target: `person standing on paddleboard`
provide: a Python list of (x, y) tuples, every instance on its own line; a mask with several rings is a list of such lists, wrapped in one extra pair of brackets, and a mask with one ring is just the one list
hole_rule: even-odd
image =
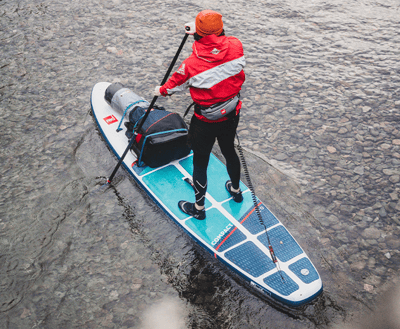
[(156, 86), (154, 96), (166, 96), (189, 88), (191, 96), (194, 102), (194, 113), (192, 117), (189, 132), (189, 142), (193, 151), (193, 183), (195, 192), (196, 202), (179, 201), (178, 206), (183, 212), (200, 220), (205, 219), (205, 196), (207, 188), (207, 169), (212, 148), (217, 138), (222, 153), (226, 160), (227, 169), (230, 179), (225, 183), (226, 188), (236, 202), (242, 202), (243, 198), (239, 185), (240, 177), (240, 161), (234, 147), (234, 141), (238, 124), (241, 105), (238, 95), (245, 80), (245, 74), (243, 70), (245, 63), (242, 44), (237, 38), (230, 36), (225, 36), (221, 14), (211, 10), (204, 10), (197, 15), (195, 23), (190, 23), (186, 25), (187, 34), (193, 34), (195, 39), (191, 56), (184, 60), (179, 68), (163, 86)]

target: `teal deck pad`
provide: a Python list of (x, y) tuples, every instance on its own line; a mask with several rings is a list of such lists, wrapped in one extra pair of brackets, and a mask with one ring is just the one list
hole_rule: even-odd
[(156, 169), (151, 167), (147, 166), (138, 167), (137, 165), (137, 161), (135, 161), (135, 163), (131, 166), (134, 171), (139, 175), (142, 176), (147, 173), (152, 171)]
[(251, 195), (251, 193), (243, 193), (243, 200), (240, 204), (236, 202), (232, 199), (227, 202), (224, 202), (222, 205), (225, 210), (235, 218), (239, 221), (246, 213), (250, 212), (253, 208), (254, 207), (253, 202)]
[(289, 264), (289, 269), (300, 278), (303, 282), (308, 284), (318, 279), (319, 275), (310, 261), (310, 260), (305, 257), (301, 259), (290, 265)]
[[(281, 261), (285, 262), (303, 253), (302, 249), (300, 247), (289, 233), (284, 226), (280, 225), (268, 231), (268, 235), (269, 237), (276, 256)], [(266, 234), (261, 234), (257, 239), (262, 243), (268, 248), (268, 240)]]
[[(300, 288), (299, 287), (285, 272), (281, 271), (273, 274), (269, 276), (264, 279), (265, 284), (266, 284), (278, 292), (285, 296), (287, 296), (296, 291)], [(283, 275), (283, 279), (282, 281), (282, 277)]]
[[(230, 179), (225, 166), (215, 155), (211, 154), (207, 172), (207, 182), (208, 184), (207, 191), (217, 202), (221, 202), (231, 197), (225, 186), (226, 181)], [(185, 170), (191, 175), (193, 175), (193, 157), (189, 157), (179, 162)], [(240, 187), (243, 192), (248, 188), (240, 181)]]
[[(225, 257), (231, 261), (236, 265), (254, 277), (258, 277), (267, 272), (275, 268), (275, 265), (269, 257), (262, 251), (252, 242), (248, 241), (233, 249), (226, 252)], [(254, 257), (249, 257), (250, 254)]]
[(193, 218), (188, 219), (185, 223), (190, 229), (204, 240), (208, 244), (215, 249), (236, 227), (232, 223), (215, 208), (212, 208), (206, 211), (206, 220), (200, 220)]
[(275, 216), (269, 211), (269, 209), (260, 203), (259, 208), (264, 225), (260, 223), (255, 207), (252, 207), (240, 220), (243, 226), (252, 234), (257, 234), (265, 230), (265, 226), (268, 230), (268, 228), (273, 226), (279, 223)]
[[(178, 207), (178, 202), (181, 200), (185, 200), (191, 202), (195, 202), (195, 195), (191, 186), (183, 180), (183, 175), (174, 165), (170, 165), (157, 170), (143, 177), (143, 181), (156, 196), (180, 219), (184, 219), (188, 217), (188, 215), (182, 212)], [(211, 203), (206, 200), (206, 207), (210, 207)]]
[[(138, 167), (138, 161), (135, 161), (131, 166), (132, 168), (135, 172), (137, 174), (140, 176), (142, 176), (152, 171), (157, 170), (157, 168), (152, 168), (146, 165)], [(189, 159), (192, 159), (192, 153), (188, 155)]]

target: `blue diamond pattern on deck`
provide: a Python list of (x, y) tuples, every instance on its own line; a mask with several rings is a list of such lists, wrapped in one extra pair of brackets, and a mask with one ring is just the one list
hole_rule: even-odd
[[(281, 294), (285, 296), (287, 296), (299, 289), (299, 287), (285, 272), (281, 271), (273, 274), (267, 277), (263, 280), (265, 284), (269, 286)], [(284, 281), (282, 281), (282, 279), (281, 274), (282, 274)]]
[(310, 283), (318, 279), (319, 277), (318, 273), (317, 272), (312, 264), (309, 259), (305, 258), (303, 258), (289, 266), (289, 269), (295, 274), (305, 283)]
[[(225, 253), (225, 257), (239, 267), (254, 277), (258, 277), (263, 274), (275, 268), (275, 266), (271, 259), (266, 255), (265, 255), (253, 242), (249, 241)], [(253, 257), (249, 257), (250, 254)]]
[(246, 236), (240, 231), (235, 227), (228, 235), (226, 239), (222, 240), (215, 247), (215, 249), (220, 252), (222, 252), (235, 245), (245, 240)]
[[(253, 234), (257, 234), (265, 230), (264, 226), (260, 222), (256, 211), (254, 206), (239, 220), (242, 224), (249, 232)], [(262, 218), (264, 225), (268, 228), (279, 223), (275, 216), (262, 204), (260, 204), (259, 207)]]
[[(286, 228), (280, 225), (268, 231), (269, 239), (270, 237), (271, 244), (278, 259), (285, 262), (301, 254), (302, 250), (294, 239), (286, 229)], [(258, 240), (262, 243), (268, 248), (267, 234), (263, 234), (258, 237)]]

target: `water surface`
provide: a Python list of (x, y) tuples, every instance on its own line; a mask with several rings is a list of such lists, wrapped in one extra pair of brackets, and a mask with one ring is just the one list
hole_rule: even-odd
[[(204, 1), (202, 6), (193, 2), (171, 1), (20, 1), (2, 0), (0, 4), (0, 73), (1, 160), (0, 235), (0, 326), (6, 328), (158, 328), (157, 320), (172, 328), (319, 328), (341, 327), (356, 321), (376, 308), (385, 292), (394, 288), (398, 279), (400, 236), (400, 117), (399, 4), (396, 0), (322, 1)], [(202, 250), (164, 214), (123, 170), (119, 171), (112, 187), (101, 187), (117, 162), (100, 136), (90, 112), (90, 91), (98, 81), (120, 81), (145, 98), (152, 99), (151, 91), (161, 80), (183, 37), (183, 25), (204, 8), (216, 9), (223, 14), (227, 34), (237, 36), (243, 43), (247, 62), (245, 83), (242, 94), (244, 106), (239, 131), (257, 194), (285, 224), (314, 262), (324, 282), (324, 294), (313, 303), (297, 310), (283, 310), (276, 305), (259, 299), (222, 265)], [(189, 94), (185, 93), (158, 102), (169, 109), (182, 114), (190, 102)], [(190, 55), (192, 40), (185, 45), (181, 58)]]

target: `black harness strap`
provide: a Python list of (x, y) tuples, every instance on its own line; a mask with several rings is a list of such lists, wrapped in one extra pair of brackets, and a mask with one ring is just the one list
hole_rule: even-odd
[(193, 102), (193, 104), (192, 102), (186, 110), (183, 116), (183, 118), (187, 115), (193, 105), (195, 105), (195, 102)]

